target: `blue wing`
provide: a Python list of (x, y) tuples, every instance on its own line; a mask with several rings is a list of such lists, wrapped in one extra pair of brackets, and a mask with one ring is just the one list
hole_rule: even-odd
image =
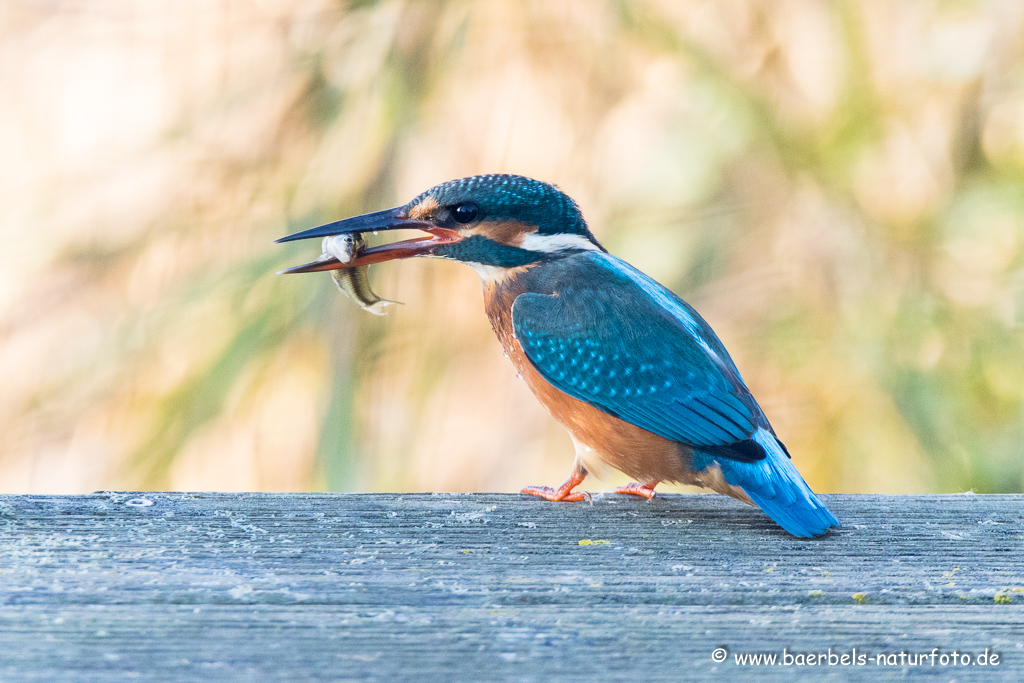
[(525, 293), (516, 298), (512, 307), (513, 328), (523, 351), (544, 378), (565, 393), (642, 428), (693, 448), (693, 467), (699, 471), (717, 463), (729, 484), (742, 488), (777, 523), (795, 536), (812, 537), (840, 524), (805, 483), (751, 395), (729, 355), (706, 322), (684, 301), (629, 265), (600, 251), (565, 258), (572, 263), (548, 266), (542, 289), (553, 294)]
[(763, 459), (764, 452), (749, 442), (755, 429), (768, 424), (721, 343), (700, 316), (681, 299), (620, 260), (598, 251), (574, 258), (572, 277), (563, 278), (554, 295), (526, 293), (516, 298), (512, 308), (513, 325), (518, 340), (528, 358), (548, 381), (565, 393), (663, 437), (695, 447), (736, 447), (722, 450), (722, 455), (741, 460)]

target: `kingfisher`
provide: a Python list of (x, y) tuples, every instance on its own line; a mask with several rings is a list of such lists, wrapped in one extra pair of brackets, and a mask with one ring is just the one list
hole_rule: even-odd
[(491, 174), (457, 179), (437, 185), (402, 206), (341, 220), (283, 237), (276, 242), (413, 228), (427, 234), (366, 249), (344, 264), (329, 255), (282, 273), (312, 272), (364, 266), (417, 256), (455, 260), (473, 267), (483, 283), (485, 313), (506, 353), (537, 399), (569, 433), (576, 449), (571, 475), (558, 487), (528, 486), (521, 491), (551, 501), (582, 501), (589, 495), (576, 489), (588, 474), (618, 469), (635, 481), (614, 491), (651, 499), (659, 482), (673, 482), (701, 486), (757, 506), (786, 531), (797, 537), (816, 537), (841, 524), (804, 481), (721, 341), (697, 311), (676, 294), (606, 250), (592, 234), (576, 202), (552, 184), (517, 175)]

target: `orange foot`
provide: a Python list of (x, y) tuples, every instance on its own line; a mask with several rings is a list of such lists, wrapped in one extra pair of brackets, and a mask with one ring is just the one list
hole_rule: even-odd
[(616, 488), (613, 493), (635, 495), (650, 500), (656, 495), (655, 488), (658, 482), (644, 484), (636, 483), (632, 483), (628, 485)]
[(544, 486), (528, 486), (523, 488), (521, 492), (540, 497), (550, 501), (559, 502), (570, 502), (587, 500), (591, 499), (589, 493), (583, 492), (573, 492), (572, 489), (582, 483), (585, 478), (585, 474), (574, 473), (556, 489)]

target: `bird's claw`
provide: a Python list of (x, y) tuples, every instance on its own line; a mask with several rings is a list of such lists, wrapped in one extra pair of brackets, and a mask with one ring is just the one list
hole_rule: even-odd
[(655, 489), (656, 483), (652, 484), (642, 484), (634, 482), (630, 484), (616, 488), (613, 493), (633, 495), (644, 498), (649, 500), (655, 497), (656, 494)]
[(543, 498), (553, 502), (566, 502), (591, 501), (591, 497), (589, 493), (554, 488), (545, 486), (528, 486), (523, 488), (521, 492)]

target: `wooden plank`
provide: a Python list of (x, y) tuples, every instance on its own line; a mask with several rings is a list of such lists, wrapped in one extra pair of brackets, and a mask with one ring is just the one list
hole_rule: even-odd
[[(86, 496), (0, 496), (0, 680), (184, 679), (258, 680), (435, 678), (444, 675), (460, 680), (649, 679), (715, 678), (736, 673), (761, 679), (933, 677), (1024, 681), (1024, 495), (879, 496), (823, 495), (845, 526), (819, 540), (794, 540), (759, 512), (721, 496), (665, 495), (648, 502), (621, 496), (596, 496), (593, 503), (559, 504), (509, 494), (213, 494), (104, 492)], [(864, 665), (740, 666), (735, 655), (782, 652), (790, 654), (832, 653), (872, 656)], [(997, 664), (942, 666), (938, 656), (986, 651), (1000, 656)], [(937, 658), (919, 665), (876, 663), (877, 654), (930, 653), (937, 647)], [(726, 648), (726, 661), (713, 662), (712, 651)]]

